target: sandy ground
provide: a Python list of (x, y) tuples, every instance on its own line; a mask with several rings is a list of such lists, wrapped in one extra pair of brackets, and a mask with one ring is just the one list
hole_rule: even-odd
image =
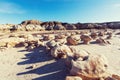
[(63, 61), (61, 60), (55, 61), (50, 55), (46, 54), (44, 50), (39, 48), (40, 49), (35, 49), (34, 51), (30, 52), (25, 51), (25, 49), (23, 48), (10, 48), (12, 49), (8, 49), (5, 51), (0, 53), (0, 56), (3, 56), (1, 57), (0, 58), (0, 62), (1, 60), (0, 65), (1, 65), (0, 70), (0, 78), (3, 80), (64, 80), (67, 71)]
[[(29, 52), (24, 50), (26, 49), (22, 48), (10, 48), (2, 52), (0, 52), (0, 80), (64, 80), (66, 75), (69, 73), (65, 65), (63, 60), (54, 60), (49, 54), (48, 55), (44, 49), (44, 47), (39, 47), (41, 48), (35, 49), (36, 50)], [(111, 45), (101, 45), (94, 43), (90, 43), (92, 44), (86, 45), (80, 44), (76, 46), (72, 46), (79, 49), (83, 49), (91, 53), (100, 54), (102, 54), (106, 56), (108, 60), (109, 65), (109, 69), (112, 73), (120, 75), (120, 35), (114, 35), (112, 39), (110, 39)]]

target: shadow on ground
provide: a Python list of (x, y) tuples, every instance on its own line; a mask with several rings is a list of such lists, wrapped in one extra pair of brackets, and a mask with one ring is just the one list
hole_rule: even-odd
[[(35, 68), (28, 70), (30, 71), (22, 72), (21, 72), (16, 75), (20, 76), (18, 75), (34, 74), (37, 74), (41, 76), (30, 80), (65, 80), (65, 78), (68, 72), (65, 65), (64, 60), (60, 59), (61, 60), (54, 61), (53, 63), (49, 63), (49, 62), (46, 64), (40, 67), (33, 69)], [(24, 65), (37, 63), (40, 62), (38, 63), (43, 62), (44, 62), (54, 59), (49, 55), (45, 53), (47, 53), (44, 48), (45, 47), (42, 47), (38, 48), (29, 53), (24, 56), (27, 56), (21, 59), (25, 59), (25, 61), (19, 62), (18, 65)], [(25, 68), (27, 69), (31, 68), (29, 67)]]
[[(26, 60), (18, 63), (18, 65), (22, 65), (35, 63), (40, 62), (48, 61), (54, 59), (49, 55), (48, 55), (44, 47), (41, 47), (37, 48), (27, 54), (24, 55), (26, 56), (21, 59), (26, 59)], [(20, 50), (22, 51), (18, 51), (20, 52), (27, 51), (25, 50)]]

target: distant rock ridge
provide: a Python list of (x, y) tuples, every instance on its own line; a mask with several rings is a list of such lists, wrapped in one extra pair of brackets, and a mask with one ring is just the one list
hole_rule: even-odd
[(16, 24), (0, 24), (0, 30), (6, 31), (4, 30), (16, 31), (14, 30), (23, 31), (30, 31), (34, 30), (32, 31), (36, 30), (34, 31), (49, 30), (73, 30), (88, 29), (120, 29), (120, 22), (111, 22), (97, 23), (66, 23), (55, 21), (50, 21), (44, 22), (37, 20), (27, 20), (23, 21), (19, 24), (14, 25)]

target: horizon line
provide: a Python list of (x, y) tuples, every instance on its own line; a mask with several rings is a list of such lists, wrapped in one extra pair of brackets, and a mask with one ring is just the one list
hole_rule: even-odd
[(68, 23), (72, 24), (79, 23), (84, 23), (82, 24), (87, 23), (103, 23), (116, 22), (120, 22), (120, 20), (107, 21), (100, 21), (92, 22), (94, 21), (88, 22), (89, 21), (85, 22), (79, 22), (81, 21), (77, 22), (78, 21), (74, 22), (69, 22), (56, 20), (51, 20), (49, 21), (45, 20), (47, 21), (42, 21), (38, 19), (27, 19), (25, 20), (24, 20), (19, 23), (12, 23), (6, 22), (8, 23), (1, 23), (0, 21), (0, 24), (19, 24), (24, 21), (31, 20), (36, 20), (42, 22), (53, 22), (54, 21), (64, 23)]

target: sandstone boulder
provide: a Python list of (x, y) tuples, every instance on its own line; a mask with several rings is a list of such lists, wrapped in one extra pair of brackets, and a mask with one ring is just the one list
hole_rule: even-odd
[(15, 45), (21, 42), (24, 42), (26, 40), (23, 38), (10, 37), (10, 38), (1, 39), (0, 42), (0, 46), (10, 48), (11, 47), (15, 47)]
[(70, 32), (66, 32), (65, 35), (66, 36), (71, 36), (71, 33)]
[(108, 34), (107, 39), (111, 39), (113, 34), (111, 32), (107, 34), (107, 36)]
[(34, 41), (35, 40), (33, 35), (29, 34), (22, 36), (28, 41)]
[(27, 51), (31, 51), (35, 48), (37, 47), (33, 44), (27, 47)]
[(55, 41), (59, 43), (61, 45), (65, 44), (66, 42), (67, 44), (66, 38), (64, 39), (55, 39)]
[(71, 50), (74, 54), (73, 58), (74, 60), (78, 59), (81, 60), (79, 59), (83, 60), (87, 57), (89, 56), (89, 52), (86, 51), (82, 49), (76, 48), (71, 46), (70, 48)]
[(96, 43), (103, 44), (112, 44), (110, 42), (103, 39), (104, 38), (100, 38), (96, 40)]
[(73, 54), (70, 48), (66, 45), (59, 45), (55, 46), (55, 47), (51, 49), (51, 55), (56, 58), (66, 58), (68, 56), (73, 56)]
[(63, 34), (57, 34), (56, 36), (55, 34), (55, 39), (63, 39), (67, 37)]
[(79, 43), (80, 39), (78, 36), (72, 35), (74, 36), (68, 36), (67, 39), (67, 43), (70, 45), (77, 45)]
[(15, 47), (27, 47), (29, 45), (24, 42), (20, 42), (16, 44)]
[(87, 57), (88, 59), (89, 53), (88, 52), (82, 49), (76, 48), (71, 46), (68, 48), (70, 48), (73, 54), (73, 56), (67, 56), (66, 60), (65, 58), (65, 63), (69, 70), (70, 67), (71, 69), (71, 61), (74, 60), (81, 60), (81, 61), (86, 59)]
[(4, 51), (5, 49), (6, 51), (6, 47), (1, 47), (0, 45), (0, 52)]
[(90, 35), (92, 39), (96, 39), (98, 35), (96, 35), (98, 34), (94, 32), (90, 34)]
[(99, 33), (98, 31), (98, 36), (104, 36), (106, 34), (104, 32), (100, 31)]
[(5, 47), (6, 45), (6, 41), (1, 40), (0, 43), (0, 47)]
[(71, 32), (71, 36), (75, 36), (76, 34), (76, 32)]
[(25, 26), (24, 28), (22, 24), (18, 24), (13, 26), (12, 27), (10, 30), (11, 32), (16, 31), (25, 31)]
[(91, 40), (92, 40), (90, 36), (86, 35), (82, 35), (80, 36), (81, 40), (81, 42), (82, 40), (84, 44), (89, 44)]
[(35, 26), (34, 30), (37, 31), (45, 31), (45, 28), (40, 26), (41, 25), (35, 25)]
[(7, 24), (0, 24), (0, 30), (3, 31), (9, 31), (11, 27), (11, 25)]
[(81, 35), (85, 35), (89, 33), (88, 31), (81, 31), (80, 33)]
[(25, 26), (26, 31), (33, 31), (35, 28), (36, 27), (32, 24), (29, 24)]
[(66, 79), (64, 80), (83, 80), (78, 76), (66, 76)]
[[(23, 43), (21, 44), (25, 46), (28, 51), (31, 51), (35, 48), (37, 48), (41, 46), (45, 46), (45, 43), (38, 40), (33, 40), (35, 41), (26, 41)], [(19, 43), (19, 45), (20, 45), (20, 44)]]
[(70, 73), (71, 75), (75, 75), (80, 77), (84, 80), (98, 80), (102, 78), (103, 77), (109, 76), (108, 72), (107, 68), (108, 70), (108, 63), (106, 57), (102, 55), (95, 54), (91, 54), (90, 56), (89, 54), (89, 57), (82, 61), (80, 60), (73, 61), (72, 59), (72, 67)]
[(115, 78), (114, 78), (110, 76), (106, 77), (108, 78), (102, 79), (100, 80), (120, 80)]
[(58, 43), (54, 41), (56, 40), (50, 40), (52, 41), (48, 41), (46, 44), (46, 46), (50, 49), (54, 48), (57, 44)]
[(55, 39), (55, 36), (51, 34), (47, 34), (49, 35), (43, 35), (43, 40), (46, 41)]
[(120, 80), (120, 76), (116, 75), (117, 74), (112, 74), (112, 77), (116, 79), (116, 80)]

